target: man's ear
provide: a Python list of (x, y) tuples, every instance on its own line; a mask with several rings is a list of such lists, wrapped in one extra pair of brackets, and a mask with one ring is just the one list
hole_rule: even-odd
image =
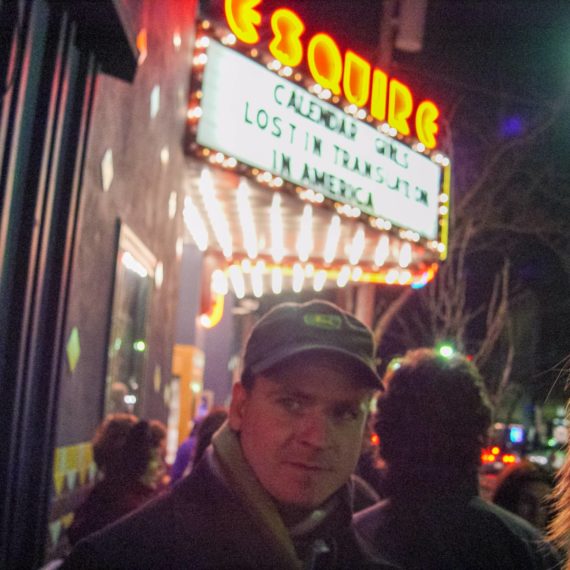
[(238, 382), (234, 384), (232, 391), (232, 398), (229, 410), (229, 415), (228, 419), (230, 428), (235, 431), (239, 432), (241, 428), (245, 404), (247, 399), (248, 395), (246, 390), (241, 382)]

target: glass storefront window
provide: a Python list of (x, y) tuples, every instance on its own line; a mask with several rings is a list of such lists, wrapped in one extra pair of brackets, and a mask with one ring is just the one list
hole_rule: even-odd
[(122, 224), (120, 230), (111, 321), (111, 330), (108, 348), (108, 359), (106, 383), (105, 413), (128, 412), (139, 415), (141, 411), (148, 346), (147, 328), (151, 300), (154, 287), (154, 274), (156, 266), (156, 258), (126, 225)]

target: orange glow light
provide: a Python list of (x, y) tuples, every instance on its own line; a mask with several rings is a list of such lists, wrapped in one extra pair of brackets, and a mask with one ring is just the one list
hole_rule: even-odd
[(361, 107), (367, 105), (370, 89), (370, 74), (371, 68), (370, 63), (353, 52), (348, 49), (345, 54), (343, 85), (345, 96), (349, 102)]
[(136, 40), (136, 46), (139, 53), (138, 59), (137, 61), (139, 66), (145, 61), (148, 54), (148, 43), (147, 30), (146, 28), (142, 28), (137, 35)]
[(397, 80), (391, 79), (389, 87), (388, 122), (390, 126), (394, 128), (403, 135), (410, 135), (410, 130), (408, 119), (412, 115), (413, 107), (413, 98), (411, 92), (407, 86)]
[(378, 435), (374, 433), (370, 436), (370, 440), (371, 444), (375, 446), (379, 445), (380, 441), (380, 439)]
[[(428, 149), (436, 148), (437, 143), (439, 108), (432, 102), (427, 100), (415, 105), (412, 94), (407, 85), (395, 79), (389, 80), (387, 74), (350, 50), (346, 50), (344, 57), (334, 39), (325, 33), (317, 33), (309, 39), (307, 46), (307, 63), (313, 79), (322, 87), (329, 90), (336, 96), (343, 94), (350, 103), (361, 108), (368, 105), (371, 116), (382, 122), (386, 121), (402, 135), (409, 136), (413, 127), (415, 136)], [(285, 66), (296, 67), (302, 63), (304, 55), (304, 43), (301, 39), (306, 27), (302, 19), (294, 12), (286, 8), (277, 8), (271, 15), (270, 21), (273, 37), (269, 44), (269, 49), (274, 58)], [(261, 13), (256, 8), (263, 0), (224, 0), (224, 9), (227, 23), (236, 38), (249, 45), (260, 42)]]
[(505, 454), (507, 455), (503, 455), (502, 459), (503, 463), (508, 464), (513, 464), (516, 462), (516, 458), (514, 455), (510, 454)]
[(303, 47), (300, 38), (305, 29), (305, 25), (298, 15), (292, 11), (287, 9), (278, 9), (273, 14), (271, 20), (271, 26), (274, 34), (274, 38), (269, 45), (269, 50), (274, 57), (284, 65), (294, 67), (300, 64), (303, 58)]
[(500, 448), (496, 446), (495, 446), (491, 449), (491, 453), (495, 455), (498, 455), (500, 452)]
[(371, 105), (370, 107), (371, 115), (376, 119), (380, 121), (386, 121), (387, 93), (388, 77), (384, 72), (378, 69), (374, 69), (372, 83)]
[(324, 33), (320, 33), (312, 37), (309, 43), (307, 55), (308, 65), (313, 78), (316, 82), (336, 95), (341, 94), (341, 89), (340, 85), (343, 69), (341, 53), (336, 43), (331, 37)]
[(428, 148), (434, 148), (436, 145), (436, 140), (435, 136), (439, 130), (439, 126), (437, 125), (436, 121), (439, 116), (439, 111), (436, 105), (430, 101), (424, 101), (419, 104), (416, 113), (416, 132), (419, 140)]
[(221, 320), (223, 315), (224, 309), (224, 294), (215, 294), (209, 313), (202, 313), (199, 318), (200, 324), (205, 328), (211, 329), (217, 325)]
[(257, 28), (261, 22), (261, 16), (260, 12), (254, 9), (263, 0), (225, 0), (225, 4), (224, 8), (227, 21), (231, 30), (238, 39), (248, 44), (254, 44), (258, 42), (260, 38)]
[[(385, 268), (378, 270), (371, 271), (358, 266), (354, 267), (359, 273), (358, 282), (366, 283), (387, 284), (410, 285), (414, 283), (414, 280), (429, 282), (434, 278), (437, 272), (438, 267), (435, 263), (422, 273), (413, 275), (406, 275), (404, 280), (402, 274), (411, 272), (398, 271), (396, 268)], [(296, 261), (294, 264), (280, 263), (275, 263), (272, 259), (266, 258), (264, 264), (264, 274), (269, 275), (275, 269), (279, 269), (284, 277), (292, 277), (294, 274), (294, 269), (295, 265), (304, 266)], [(325, 270), (327, 281), (336, 281), (341, 273), (342, 267), (329, 267), (311, 262), (314, 271)], [(396, 276), (394, 280), (389, 277), (393, 274)], [(244, 261), (249, 261), (246, 257)]]

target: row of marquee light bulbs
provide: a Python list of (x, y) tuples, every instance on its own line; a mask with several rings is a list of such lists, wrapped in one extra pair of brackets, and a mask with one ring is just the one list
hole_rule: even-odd
[(338, 269), (337, 252), (341, 235), (341, 217), (333, 213), (328, 227), (322, 259), (323, 268), (316, 267), (310, 260), (313, 254), (314, 243), (313, 232), (313, 208), (311, 204), (304, 205), (296, 242), (296, 253), (299, 260), (291, 265), (283, 263), (286, 254), (283, 237), (284, 232), (281, 207), (282, 197), (279, 192), (274, 192), (269, 212), (271, 239), (271, 262), (260, 259), (259, 244), (255, 222), (249, 199), (250, 187), (242, 178), (236, 192), (238, 215), (246, 256), (240, 262), (231, 262), (234, 258), (233, 240), (228, 221), (220, 204), (216, 198), (213, 179), (209, 169), (204, 168), (201, 173), (198, 187), (209, 224), (205, 222), (198, 208), (190, 196), (186, 196), (183, 215), (188, 230), (199, 250), (204, 252), (210, 247), (209, 225), (219, 248), (228, 263), (227, 270), (218, 269), (213, 272), (211, 278), (211, 292), (222, 296), (228, 293), (230, 283), (237, 298), (243, 298), (246, 294), (246, 275), (249, 280), (250, 289), (255, 297), (261, 297), (264, 293), (264, 275), (270, 276), (271, 291), (277, 295), (283, 291), (285, 277), (290, 277), (292, 290), (299, 293), (309, 282), (315, 291), (321, 291), (328, 281), (335, 280), (337, 287), (344, 287), (350, 282), (357, 282), (366, 280), (393, 284), (422, 286), (434, 276), (429, 274), (415, 280), (409, 268), (413, 261), (412, 244), (403, 240), (397, 250), (386, 232), (380, 235), (374, 251), (373, 263), (376, 268), (381, 268), (392, 255), (396, 254), (399, 267), (392, 267), (375, 279), (363, 279), (365, 270), (359, 265), (366, 245), (366, 235), (363, 224), (358, 224), (351, 241), (346, 248), (347, 262)]

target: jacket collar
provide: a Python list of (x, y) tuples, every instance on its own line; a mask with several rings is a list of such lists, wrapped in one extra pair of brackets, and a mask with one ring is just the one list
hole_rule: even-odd
[(250, 466), (244, 458), (238, 435), (226, 423), (215, 435), (212, 440), (214, 452), (208, 456), (212, 468), (216, 474), (233, 493), (237, 494), (250, 513), (259, 523), (260, 528), (266, 535), (265, 539), (273, 543), (275, 551), (284, 562), (284, 566), (294, 569), (299, 569), (304, 566), (297, 556), (290, 534), (278, 512), (276, 505), (270, 496), (260, 484)]

